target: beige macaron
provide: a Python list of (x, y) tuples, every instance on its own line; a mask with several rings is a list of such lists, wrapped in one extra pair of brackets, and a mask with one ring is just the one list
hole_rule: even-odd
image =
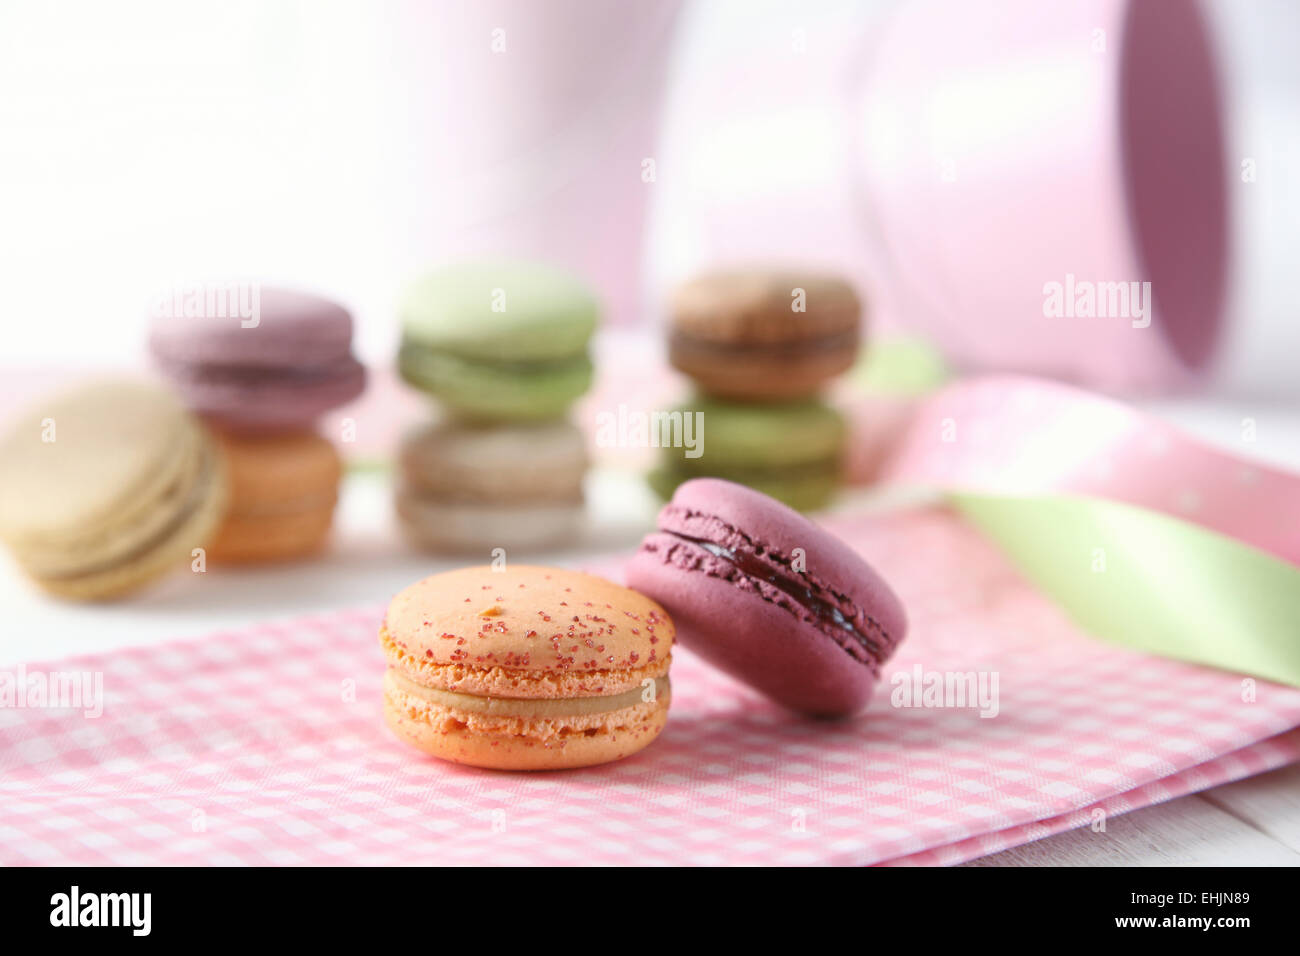
[(583, 480), (588, 464), (584, 435), (567, 419), (537, 424), (475, 424), (445, 418), (407, 434), (400, 451), (395, 506), (405, 535), (417, 546), (432, 551), (481, 554), (486, 560), (497, 547), (512, 552), (535, 551), (570, 541), (580, 530), (584, 504)]
[(407, 744), (449, 761), (504, 770), (548, 770), (587, 766), (627, 757), (649, 745), (665, 727), (671, 695), (668, 677), (675, 631), (671, 619), (656, 602), (602, 578), (570, 570), (533, 566), (470, 567), (429, 577), (401, 591), (392, 602), (378, 636), (389, 666), (384, 681), (384, 715), (392, 731)]
[(93, 384), (44, 400), (18, 419), (0, 443), (0, 536), (21, 566), (40, 586), (57, 595), (77, 599), (111, 598), (133, 591), (197, 555), (208, 543), (226, 502), (224, 462), (205, 429), (166, 391), (143, 383), (115, 381)]

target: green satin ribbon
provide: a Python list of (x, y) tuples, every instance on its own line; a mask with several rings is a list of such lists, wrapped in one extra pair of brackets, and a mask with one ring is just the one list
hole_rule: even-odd
[[(1300, 568), (1222, 535), (1159, 513), (1108, 500), (1056, 495), (1031, 497), (949, 493), (947, 499), (1005, 552), (1027, 578), (1094, 636), (1143, 651), (1300, 686)], [(950, 376), (935, 348), (919, 339), (888, 339), (871, 347), (850, 378), (867, 392), (890, 395), (922, 395), (936, 388)]]
[(1300, 568), (1212, 531), (1155, 512), (1111, 501), (1074, 497), (1010, 497), (953, 493), (949, 498), (961, 513), (1002, 548), (1024, 575), (1063, 606), (1076, 621), (1096, 636), (1144, 651), (1300, 686)]

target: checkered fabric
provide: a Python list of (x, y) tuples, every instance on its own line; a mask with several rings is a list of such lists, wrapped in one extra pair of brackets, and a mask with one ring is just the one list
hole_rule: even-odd
[[(0, 707), (0, 862), (8, 864), (785, 864), (954, 863), (1293, 761), (1299, 756), (1300, 691), (1121, 649), (1086, 636), (1014, 572), (991, 546), (951, 514), (930, 510), (885, 516), (838, 518), (831, 528), (856, 546), (894, 583), (908, 607), (913, 625), (868, 713), (852, 722), (813, 722), (787, 714), (683, 650), (676, 653), (672, 718), (662, 737), (644, 752), (614, 765), (550, 774), (507, 774), (449, 765), (412, 751), (390, 736), (380, 720), (381, 657), (375, 636), (382, 605), (289, 621), (163, 646), (27, 666), (27, 673), (94, 671), (103, 675), (104, 711), (97, 719), (69, 710)], [(957, 707), (900, 706), (901, 675), (967, 671), (998, 678), (997, 716)], [(593, 569), (617, 576), (619, 560)]]

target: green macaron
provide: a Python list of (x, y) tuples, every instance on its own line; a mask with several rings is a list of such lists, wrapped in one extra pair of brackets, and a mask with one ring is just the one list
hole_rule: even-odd
[(847, 432), (844, 419), (837, 411), (817, 400), (755, 404), (723, 401), (701, 397), (678, 406), (672, 412), (696, 416), (696, 448), (670, 447), (661, 448), (659, 465), (649, 475), (650, 486), (666, 500), (681, 482), (698, 477), (718, 477), (749, 486), (802, 511), (814, 510), (826, 505), (838, 487)]
[(486, 420), (527, 421), (562, 416), (572, 402), (590, 387), (593, 369), (586, 349), (598, 318), (598, 304), (588, 289), (577, 279), (561, 271), (534, 263), (505, 262), (458, 265), (428, 273), (410, 285), (400, 307), (403, 335), (398, 365), (403, 378), (463, 415)]

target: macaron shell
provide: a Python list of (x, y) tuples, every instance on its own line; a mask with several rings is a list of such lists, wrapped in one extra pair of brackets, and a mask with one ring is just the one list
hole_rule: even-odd
[(335, 446), (315, 432), (300, 431), (253, 436), (219, 431), (216, 438), (225, 453), (230, 479), (230, 499), (227, 512), (207, 551), (210, 560), (217, 563), (252, 563), (306, 556), (320, 550), (325, 544), (332, 522), (343, 465)]
[(696, 414), (702, 425), (696, 436), (702, 454), (696, 458), (685, 458), (686, 448), (675, 449), (688, 465), (702, 467), (776, 467), (818, 462), (837, 457), (842, 453), (847, 433), (844, 417), (832, 407), (815, 400), (762, 404), (750, 404), (697, 397), (673, 409), (685, 415)]
[(150, 547), (172, 530), (183, 515), (194, 509), (199, 486), (210, 479), (206, 473), (215, 467), (213, 448), (198, 423), (191, 419), (178, 437), (170, 454), (157, 465), (159, 480), (141, 488), (135, 497), (122, 499), (118, 510), (100, 521), (69, 529), (59, 534), (13, 541), (11, 545), (29, 574), (38, 577), (64, 578), (113, 565)]
[(151, 385), (122, 381), (94, 383), (47, 399), (23, 414), (0, 442), (0, 537), (12, 544), (50, 540), (80, 540), (99, 527), (116, 523), (122, 511), (158, 498), (186, 464), (186, 456), (175, 451), (193, 435), (194, 423), (169, 392)]
[(674, 633), (673, 624), (660, 606), (647, 597), (596, 576), (563, 569), (512, 564), (497, 572), (486, 566), (464, 568), (431, 576), (406, 588), (391, 601), (384, 626), (394, 641), (420, 662), (512, 669), (527, 672), (568, 672), (591, 673), (646, 669), (653, 674), (666, 670)]
[(671, 697), (662, 693), (654, 703), (610, 714), (600, 721), (593, 721), (584, 729), (561, 735), (481, 733), (454, 711), (401, 693), (386, 679), (383, 708), (385, 721), (399, 739), (435, 757), (461, 764), (510, 771), (535, 771), (572, 769), (612, 762), (635, 754), (654, 741), (666, 726)]
[(652, 489), (667, 499), (681, 483), (692, 478), (715, 477), (749, 485), (802, 511), (824, 507), (839, 486), (848, 428), (841, 414), (822, 402), (810, 400), (765, 404), (749, 404), (698, 397), (673, 409), (700, 422), (695, 436), (697, 457), (689, 457), (690, 448), (663, 447), (659, 454), (659, 465), (649, 478)]
[(407, 343), (399, 353), (399, 372), (405, 381), (437, 398), (450, 408), (465, 416), (490, 421), (535, 421), (558, 418), (591, 386), (593, 371), (591, 361), (584, 353), (559, 362), (500, 364), (439, 352)]
[(675, 334), (669, 340), (669, 361), (672, 366), (692, 379), (698, 388), (708, 394), (722, 398), (752, 401), (788, 400), (813, 395), (831, 379), (853, 367), (857, 358), (859, 343), (856, 335), (839, 336), (816, 348), (803, 350), (779, 349), (763, 350), (729, 349), (710, 346)]
[(113, 598), (136, 590), (187, 559), (195, 547), (204, 547), (226, 501), (226, 482), (222, 457), (198, 422), (163, 389), (135, 382), (109, 382), (90, 385), (45, 401), (20, 421), (0, 445), (0, 532), (26, 574), (47, 591), (61, 597), (85, 600)]
[(400, 485), (395, 496), (396, 511), (408, 541), (417, 548), (438, 553), (476, 555), (486, 560), (492, 557), (495, 549), (505, 549), (507, 553), (524, 553), (535, 552), (569, 543), (579, 536), (585, 515), (582, 503), (542, 502), (531, 504), (502, 504), (439, 500), (422, 496)]
[(336, 447), (319, 434), (309, 431), (253, 435), (216, 431), (214, 435), (226, 456), (231, 490), (230, 511), (241, 514), (256, 515), (315, 509), (326, 502), (332, 507), (342, 475), (342, 461)]
[(589, 462), (584, 434), (568, 420), (533, 424), (500, 424), (485, 427), (445, 418), (406, 434), (399, 453), (400, 470), (408, 488), (417, 495), (443, 502), (470, 502), (490, 504), (581, 503), (582, 485)]
[(327, 412), (357, 398), (365, 390), (366, 374), (363, 365), (348, 356), (305, 376), (245, 374), (222, 367), (200, 366), (164, 366), (164, 370), (187, 406), (207, 419), (227, 428), (252, 430), (297, 429), (309, 427)]
[(299, 512), (253, 516), (225, 515), (207, 548), (208, 560), (220, 564), (251, 564), (286, 560), (304, 557), (317, 553), (325, 547), (333, 521), (334, 503)]
[[(156, 308), (152, 317), (149, 342), (152, 353), (163, 365), (211, 366), (234, 366), (242, 368), (295, 368), (330, 365), (350, 356), (353, 328), (352, 316), (342, 305), (306, 292), (249, 283), (230, 282), (226, 308), (209, 313), (201, 301), (187, 314), (177, 314), (173, 307), (167, 314)], [(245, 305), (257, 307), (257, 317), (244, 319)], [(220, 283), (194, 284), (201, 295)], [(244, 322), (257, 321), (255, 326), (245, 327)]]
[(752, 268), (716, 271), (695, 277), (679, 286), (672, 297), (669, 360), (673, 366), (691, 378), (702, 391), (715, 396), (750, 401), (771, 401), (812, 395), (833, 377), (851, 368), (859, 351), (862, 305), (852, 286), (837, 277), (804, 269), (781, 270)]
[(429, 273), (410, 284), (400, 308), (405, 338), (412, 343), (457, 356), (497, 363), (515, 361), (547, 361), (583, 355), (597, 321), (599, 305), (580, 280), (562, 271), (541, 264), (517, 262), (481, 262), (451, 266)]
[(729, 547), (744, 548), (743, 536), (751, 541), (750, 548), (788, 559), (798, 548), (805, 575), (847, 596), (851, 602), (869, 611), (896, 643), (906, 631), (907, 619), (903, 605), (888, 584), (864, 557), (839, 538), (792, 509), (749, 488), (716, 479), (701, 479), (681, 485), (671, 503), (660, 512), (659, 529), (711, 540), (724, 535)]
[(71, 577), (34, 577), (35, 582), (46, 591), (61, 598), (88, 601), (116, 599), (137, 591), (169, 572), (178, 570), (193, 557), (194, 550), (207, 546), (221, 519), (226, 505), (226, 485), (224, 468), (218, 455), (214, 455), (214, 466), (196, 489), (197, 506), (184, 517), (171, 534), (142, 552), (96, 571)]
[[(708, 469), (715, 477), (744, 485), (801, 512), (817, 511), (829, 505), (842, 484), (842, 467), (838, 461), (829, 461), (820, 466), (789, 469), (752, 470), (724, 468)], [(678, 488), (687, 481), (699, 480), (699, 473), (685, 470), (680, 460), (674, 459), (665, 467), (652, 470), (648, 477), (648, 483), (658, 496), (666, 501), (672, 498)]]
[[(862, 304), (850, 284), (832, 275), (806, 270), (771, 270), (756, 268), (718, 271), (700, 275), (679, 285), (670, 300), (673, 331), (701, 341), (742, 345), (805, 343), (848, 333), (856, 337), (861, 325)], [(802, 311), (796, 311), (796, 290), (802, 290)]]

